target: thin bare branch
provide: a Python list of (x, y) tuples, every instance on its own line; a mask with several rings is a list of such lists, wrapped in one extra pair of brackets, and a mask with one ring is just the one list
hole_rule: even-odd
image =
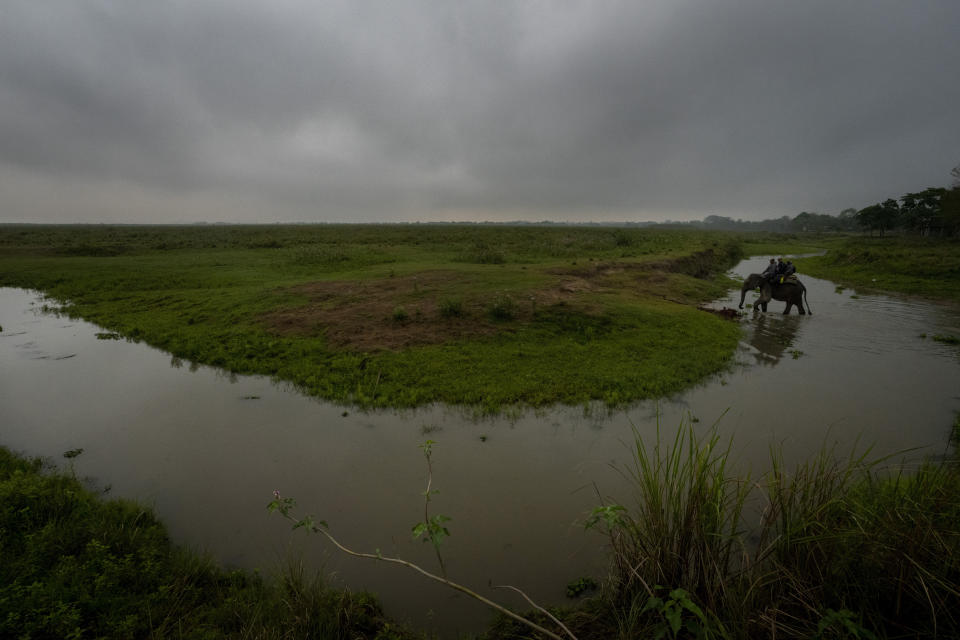
[(524, 592), (520, 589), (511, 585), (494, 585), (494, 588), (503, 589), (509, 589), (518, 593), (533, 607), (547, 616), (556, 624), (562, 628), (573, 640), (577, 640), (576, 636), (558, 619), (547, 610), (536, 603)]

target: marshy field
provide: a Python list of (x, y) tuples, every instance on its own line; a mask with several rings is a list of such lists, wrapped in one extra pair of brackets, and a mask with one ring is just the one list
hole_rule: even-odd
[[(31, 637), (484, 637), (798, 637), (955, 637), (960, 631), (960, 475), (953, 446), (960, 374), (960, 244), (939, 238), (740, 234), (657, 228), (468, 225), (94, 226), (2, 225), (0, 229), (0, 389), (3, 455), (0, 459), (0, 635)], [(768, 314), (735, 314), (741, 279), (775, 255), (795, 255), (814, 315), (784, 317), (776, 300)], [(339, 554), (313, 526), (359, 552), (402, 557), (507, 605), (539, 630), (403, 568)], [(507, 583), (525, 590), (549, 615), (512, 591), (489, 586)], [(304, 525), (295, 531), (267, 503)]]

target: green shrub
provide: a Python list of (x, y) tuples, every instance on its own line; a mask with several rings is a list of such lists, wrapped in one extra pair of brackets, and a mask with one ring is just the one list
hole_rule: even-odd
[(439, 307), (440, 315), (445, 318), (461, 317), (463, 314), (463, 307), (462, 303), (459, 299), (451, 298), (446, 298), (441, 301)]
[(498, 294), (490, 304), (487, 309), (489, 315), (493, 320), (506, 321), (514, 319), (516, 315), (517, 309), (516, 303), (511, 296), (504, 294)]

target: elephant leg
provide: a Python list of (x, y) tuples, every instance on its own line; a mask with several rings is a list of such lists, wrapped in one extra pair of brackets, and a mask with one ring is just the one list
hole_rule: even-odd
[(792, 302), (787, 301), (786, 306), (783, 313), (785, 315), (789, 315), (793, 304)]

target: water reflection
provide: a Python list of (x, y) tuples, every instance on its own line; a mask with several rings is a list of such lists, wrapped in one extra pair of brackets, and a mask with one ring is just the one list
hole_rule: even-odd
[(794, 358), (799, 357), (800, 351), (793, 347), (798, 338), (804, 318), (798, 315), (777, 316), (769, 314), (757, 313), (751, 321), (752, 325), (752, 331), (749, 338), (749, 344), (755, 349), (754, 354), (756, 363), (769, 366), (774, 366), (788, 353)]

